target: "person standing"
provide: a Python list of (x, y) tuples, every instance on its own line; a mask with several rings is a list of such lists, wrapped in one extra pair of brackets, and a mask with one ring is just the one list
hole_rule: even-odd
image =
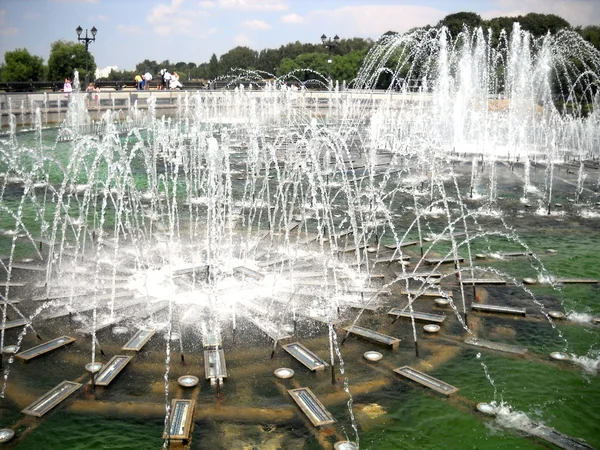
[(65, 80), (63, 88), (63, 90), (65, 97), (69, 98), (71, 94), (73, 89), (72, 88), (71, 81), (69, 77), (68, 76)]
[(87, 88), (86, 87), (87, 106), (88, 110), (91, 106), (91, 104), (93, 99), (94, 91), (95, 91), (93, 83), (90, 82)]
[(94, 88), (94, 93), (95, 107), (98, 108), (99, 108), (100, 100), (100, 87), (96, 86)]
[(168, 70), (164, 69), (163, 78), (163, 89), (167, 90), (170, 89), (170, 82), (172, 77)]
[(144, 88), (145, 90), (149, 90), (150, 88), (150, 82), (152, 79), (152, 75), (148, 72), (146, 72), (144, 76), (145, 83), (144, 84)]

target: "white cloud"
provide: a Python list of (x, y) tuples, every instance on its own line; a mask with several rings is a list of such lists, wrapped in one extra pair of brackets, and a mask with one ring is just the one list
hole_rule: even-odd
[(341, 38), (358, 36), (376, 38), (388, 31), (404, 32), (414, 27), (424, 26), (428, 24), (435, 24), (449, 12), (430, 7), (410, 5), (358, 5), (326, 10), (314, 10), (307, 14), (305, 18), (315, 29), (322, 30), (319, 34), (323, 32), (328, 35), (338, 34)]
[(248, 9), (266, 11), (283, 11), (288, 9), (287, 1), (281, 0), (218, 0), (219, 6), (223, 8), (241, 10), (246, 10)]
[(122, 34), (129, 35), (136, 35), (141, 33), (141, 28), (138, 26), (133, 25), (129, 26), (128, 26), (120, 24), (117, 27), (117, 31)]
[(242, 33), (235, 36), (234, 37), (234, 43), (238, 46), (244, 46), (251, 47), (253, 44), (253, 42), (246, 34)]
[(300, 24), (305, 22), (305, 19), (301, 16), (297, 14), (293, 13), (291, 14), (285, 15), (281, 17), (280, 21), (283, 23), (294, 24)]
[(187, 8), (183, 7), (183, 0), (172, 0), (170, 4), (160, 4), (154, 7), (147, 17), (147, 22), (153, 26), (154, 33), (161, 35), (168, 35), (172, 33), (183, 34), (199, 37), (204, 36), (198, 33), (200, 22), (210, 16), (208, 12), (198, 8)]
[(268, 23), (262, 20), (255, 19), (251, 19), (243, 22), (242, 25), (245, 29), (246, 28), (254, 30), (268, 30), (272, 28)]
[(208, 0), (204, 0), (206, 1), (201, 1), (198, 3), (200, 7), (205, 8), (212, 8), (216, 6), (216, 4), (214, 1)]
[(6, 25), (6, 10), (0, 10), (0, 35), (5, 36), (14, 36), (18, 34), (19, 33), (19, 29), (15, 27)]
[(597, 0), (500, 0), (494, 0), (492, 10), (482, 12), (481, 16), (486, 19), (502, 16), (512, 16), (525, 15), (531, 12), (543, 14), (554, 14), (566, 19), (572, 26), (581, 25), (588, 25), (600, 23), (600, 2)]

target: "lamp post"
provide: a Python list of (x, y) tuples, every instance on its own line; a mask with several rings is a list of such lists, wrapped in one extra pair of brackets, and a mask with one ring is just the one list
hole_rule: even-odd
[(86, 72), (85, 79), (85, 83), (86, 89), (88, 84), (88, 49), (89, 43), (95, 41), (95, 37), (97, 32), (97, 30), (95, 26), (92, 27), (90, 31), (91, 31), (92, 37), (88, 37), (88, 30), (86, 29), (85, 37), (80, 37), (83, 30), (81, 26), (78, 26), (76, 30), (78, 37), (78, 41), (85, 43), (85, 66)]
[(331, 70), (332, 58), (331, 53), (333, 48), (337, 47), (340, 39), (338, 35), (336, 34), (333, 39), (330, 36), (329, 38), (324, 34), (320, 37), (323, 44), (328, 50), (328, 77), (330, 85), (332, 81), (331, 78)]

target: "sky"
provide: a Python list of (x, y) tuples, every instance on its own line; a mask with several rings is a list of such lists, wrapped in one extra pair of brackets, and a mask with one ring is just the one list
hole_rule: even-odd
[(558, 14), (574, 25), (600, 25), (600, 0), (329, 0), (0, 0), (0, 53), (2, 60), (6, 51), (23, 48), (47, 61), (51, 43), (57, 40), (75, 41), (77, 25), (85, 29), (97, 28), (96, 41), (89, 46), (98, 67), (117, 66), (121, 70), (133, 70), (136, 64), (144, 60), (203, 63), (208, 62), (213, 52), (218, 56), (239, 45), (256, 49), (275, 48), (293, 41), (319, 43), (321, 34), (343, 38), (359, 37), (376, 39), (387, 31), (403, 32), (415, 27), (435, 24), (448, 14), (463, 11), (477, 12), (486, 20), (493, 17), (523, 15), (529, 12)]

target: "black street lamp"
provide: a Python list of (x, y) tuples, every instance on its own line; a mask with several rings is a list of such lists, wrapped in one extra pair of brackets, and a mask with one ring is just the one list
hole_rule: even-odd
[(329, 37), (329, 38), (324, 34), (320, 37), (323, 44), (328, 50), (328, 79), (331, 84), (331, 70), (332, 58), (331, 53), (333, 48), (337, 47), (340, 39), (338, 35), (336, 34), (333, 39)]
[(78, 26), (76, 30), (78, 37), (78, 41), (85, 43), (85, 67), (86, 71), (85, 80), (85, 86), (87, 89), (88, 81), (88, 49), (89, 43), (95, 41), (95, 37), (97, 32), (97, 30), (95, 26), (92, 27), (90, 31), (91, 31), (92, 37), (88, 37), (88, 30), (86, 29), (85, 37), (80, 37), (83, 30), (81, 26)]

